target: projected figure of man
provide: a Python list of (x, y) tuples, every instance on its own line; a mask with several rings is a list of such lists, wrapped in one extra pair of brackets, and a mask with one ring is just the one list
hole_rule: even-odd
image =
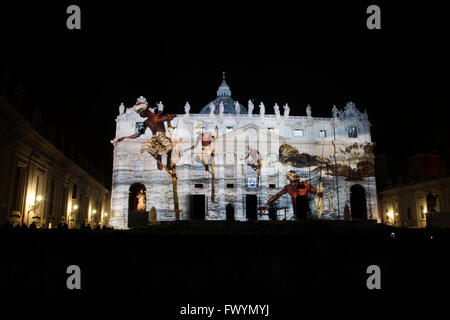
[(268, 206), (271, 203), (277, 200), (281, 196), (287, 193), (291, 196), (291, 200), (294, 212), (294, 214), (298, 220), (307, 220), (307, 214), (309, 211), (308, 192), (321, 196), (321, 193), (317, 193), (315, 189), (309, 184), (305, 182), (301, 182), (298, 174), (294, 171), (288, 171), (287, 178), (290, 182), (290, 184), (286, 185), (282, 190), (273, 196), (264, 204), (264, 208)]
[(133, 135), (119, 138), (116, 142), (119, 142), (126, 138), (134, 139), (144, 134), (147, 127), (152, 131), (153, 135), (149, 142), (145, 143), (141, 146), (141, 152), (148, 151), (157, 161), (157, 166), (159, 170), (163, 170), (159, 162), (161, 162), (161, 154), (167, 154), (167, 169), (171, 170), (171, 151), (173, 148), (171, 141), (166, 135), (166, 130), (164, 124), (165, 121), (170, 121), (176, 117), (176, 115), (163, 115), (161, 110), (159, 109), (156, 113), (152, 112), (146, 103), (138, 103), (135, 108), (135, 111), (142, 117), (147, 119), (144, 122), (144, 127), (137, 133)]
[(214, 155), (212, 148), (212, 142), (214, 138), (213, 134), (211, 132), (207, 131), (208, 132), (200, 132), (197, 137), (195, 143), (191, 147), (187, 148), (183, 151), (183, 153), (189, 150), (193, 150), (196, 146), (197, 147), (201, 140), (202, 147), (202, 151), (199, 158), (200, 159), (196, 158), (197, 161), (200, 160), (204, 167), (205, 171), (209, 171), (209, 165), (212, 163)]
[(240, 160), (245, 160), (251, 157), (247, 163), (247, 165), (253, 168), (259, 174), (260, 172), (262, 163), (261, 162), (261, 157), (259, 151), (250, 147), (250, 145), (248, 145), (247, 148), (247, 155), (243, 158)]

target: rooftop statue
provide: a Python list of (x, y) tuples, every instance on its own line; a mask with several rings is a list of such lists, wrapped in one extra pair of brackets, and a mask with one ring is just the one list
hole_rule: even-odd
[(121, 103), (119, 107), (119, 113), (120, 115), (124, 113), (125, 109), (124, 103)]
[(306, 113), (309, 119), (310, 118), (312, 117), (311, 114), (311, 107), (309, 104), (306, 109)]
[(368, 121), (368, 115), (366, 110), (364, 110), (364, 113), (361, 113), (361, 120), (364, 121)]
[(158, 110), (159, 111), (163, 111), (164, 107), (161, 101), (157, 104)]
[(219, 105), (219, 114), (222, 115), (224, 110), (224, 105), (222, 101), (221, 101)]
[(127, 113), (133, 111), (137, 111), (135, 112), (139, 113), (139, 111), (144, 109), (148, 107), (148, 104), (146, 98), (142, 96), (140, 96), (137, 100), (136, 104), (135, 104), (132, 109), (131, 107), (128, 111), (127, 109)]
[(289, 116), (290, 109), (288, 105), (289, 104), (285, 104), (283, 107), (284, 111), (284, 117), (287, 119)]
[(251, 116), (254, 108), (254, 105), (250, 99), (248, 102), (248, 115)]
[(189, 115), (190, 107), (190, 105), (187, 101), (184, 107), (185, 113), (187, 115)]
[(281, 117), (280, 116), (280, 113), (278, 104), (276, 103), (275, 102), (274, 108), (274, 112), (277, 118)]
[(332, 111), (332, 115), (334, 119), (337, 119), (339, 114), (339, 111), (335, 105), (333, 105)]
[(259, 106), (260, 110), (260, 117), (264, 117), (265, 111), (265, 107), (262, 101)]
[(210, 111), (210, 115), (214, 115), (215, 106), (214, 103), (212, 103), (209, 105)]
[(238, 101), (236, 101), (235, 104), (235, 111), (237, 115), (240, 114), (240, 105)]

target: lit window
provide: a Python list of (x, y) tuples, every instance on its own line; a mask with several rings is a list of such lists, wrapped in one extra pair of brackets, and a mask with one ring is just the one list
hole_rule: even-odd
[(143, 133), (145, 133), (145, 129), (144, 122), (136, 122), (135, 129), (135, 133), (145, 134)]
[(226, 168), (226, 176), (231, 177), (235, 176), (234, 175), (233, 165), (227, 165)]
[(140, 160), (136, 160), (135, 165), (134, 171), (135, 175), (139, 176), (140, 175), (142, 174), (143, 166), (142, 161)]
[(226, 133), (228, 133), (232, 131), (233, 131), (233, 127), (232, 126), (228, 126), (226, 129)]
[(295, 130), (294, 128), (294, 136), (304, 136), (304, 130), (300, 128), (296, 128)]
[(204, 170), (204, 166), (201, 164), (195, 163), (194, 168), (195, 174), (199, 175), (203, 174)]
[(348, 130), (348, 137), (351, 138), (357, 138), (357, 128), (355, 127), (349, 127)]
[(256, 177), (248, 177), (248, 182), (247, 187), (250, 188), (256, 188), (256, 184), (257, 180)]
[(326, 130), (323, 129), (319, 131), (321, 132), (319, 133), (321, 138), (327, 137), (326, 136)]

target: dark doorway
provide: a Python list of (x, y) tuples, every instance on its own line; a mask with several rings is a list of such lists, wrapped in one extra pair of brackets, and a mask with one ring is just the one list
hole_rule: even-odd
[(206, 213), (205, 210), (205, 195), (191, 195), (190, 202), (190, 219), (195, 220), (205, 220)]
[(272, 207), (269, 207), (268, 213), (269, 219), (274, 221), (277, 220), (277, 209)]
[(234, 221), (235, 219), (235, 213), (234, 206), (232, 204), (228, 204), (226, 207), (226, 220), (229, 221)]
[(350, 189), (350, 196), (351, 214), (352, 220), (366, 220), (367, 218), (366, 195), (365, 190), (361, 185), (357, 184), (354, 184)]
[(246, 216), (248, 220), (249, 221), (253, 221), (257, 220), (257, 196), (253, 194), (247, 194), (246, 197)]

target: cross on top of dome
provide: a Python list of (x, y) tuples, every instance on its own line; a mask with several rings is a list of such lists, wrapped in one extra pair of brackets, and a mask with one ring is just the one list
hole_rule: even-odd
[(226, 96), (231, 97), (231, 91), (228, 85), (225, 80), (225, 72), (222, 72), (223, 78), (222, 82), (217, 92), (217, 97), (222, 97)]

